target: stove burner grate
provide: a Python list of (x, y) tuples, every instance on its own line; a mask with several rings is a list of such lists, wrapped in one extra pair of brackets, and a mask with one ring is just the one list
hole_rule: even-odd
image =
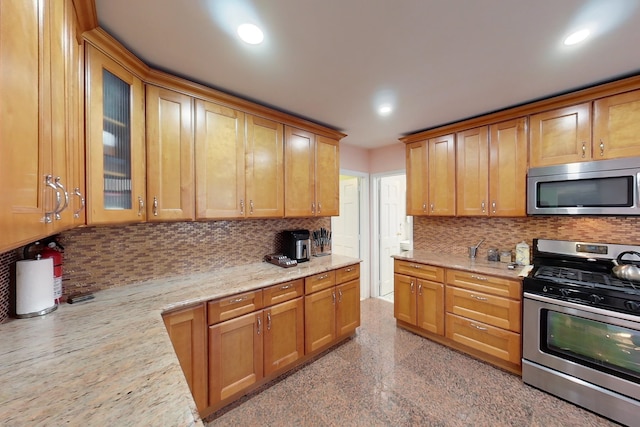
[(607, 274), (576, 269), (564, 267), (548, 266), (543, 265), (538, 268), (534, 275), (535, 278), (549, 280), (558, 283), (570, 284), (593, 288), (599, 287), (637, 289), (631, 282), (621, 280)]

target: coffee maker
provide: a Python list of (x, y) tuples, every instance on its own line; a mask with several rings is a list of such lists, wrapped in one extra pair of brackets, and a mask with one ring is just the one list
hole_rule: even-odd
[(310, 234), (308, 230), (287, 230), (283, 232), (283, 254), (289, 258), (297, 261), (298, 262), (304, 262), (310, 260), (311, 243), (310, 238)]

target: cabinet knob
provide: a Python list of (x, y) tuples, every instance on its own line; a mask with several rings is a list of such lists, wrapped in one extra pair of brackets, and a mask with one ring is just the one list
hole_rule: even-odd
[(142, 216), (144, 206), (144, 202), (142, 197), (140, 196), (138, 196), (138, 208), (139, 206), (138, 212), (138, 216)]
[(74, 195), (80, 198), (80, 202), (81, 204), (79, 208), (74, 212), (73, 216), (74, 218), (78, 218), (80, 217), (80, 213), (85, 207), (85, 199), (80, 191), (80, 187), (76, 187), (74, 190)]

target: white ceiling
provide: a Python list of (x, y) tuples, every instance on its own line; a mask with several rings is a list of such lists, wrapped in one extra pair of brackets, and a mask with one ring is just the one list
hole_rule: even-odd
[[(399, 142), (399, 136), (638, 72), (640, 72), (640, 0), (233, 0), (95, 0), (100, 25), (149, 65), (331, 127), (349, 134), (342, 142), (370, 149)], [(235, 27), (246, 20), (262, 26), (266, 40), (260, 45), (246, 45), (235, 37)], [(582, 45), (567, 47), (561, 42), (570, 32), (590, 24), (594, 36)], [(376, 102), (385, 96), (395, 102), (395, 111), (385, 118), (376, 115)]]

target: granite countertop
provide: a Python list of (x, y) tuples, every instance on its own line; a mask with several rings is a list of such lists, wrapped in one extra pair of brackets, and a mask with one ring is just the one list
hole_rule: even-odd
[(518, 275), (523, 267), (519, 266), (512, 270), (507, 268), (507, 263), (488, 261), (484, 258), (479, 257), (472, 259), (465, 255), (456, 255), (432, 252), (424, 250), (414, 250), (399, 253), (393, 256), (395, 259), (411, 261), (437, 266), (485, 274), (510, 279), (522, 279)]
[(163, 312), (191, 305), (220, 297), (263, 287), (359, 263), (358, 259), (331, 254), (287, 269), (263, 262), (204, 273), (162, 279), (95, 292), (95, 300), (76, 304), (63, 304), (55, 311), (45, 316), (27, 319), (12, 319), (0, 325), (0, 403), (3, 425), (79, 425), (88, 426), (125, 425), (184, 426), (203, 425), (198, 413), (161, 317)]

